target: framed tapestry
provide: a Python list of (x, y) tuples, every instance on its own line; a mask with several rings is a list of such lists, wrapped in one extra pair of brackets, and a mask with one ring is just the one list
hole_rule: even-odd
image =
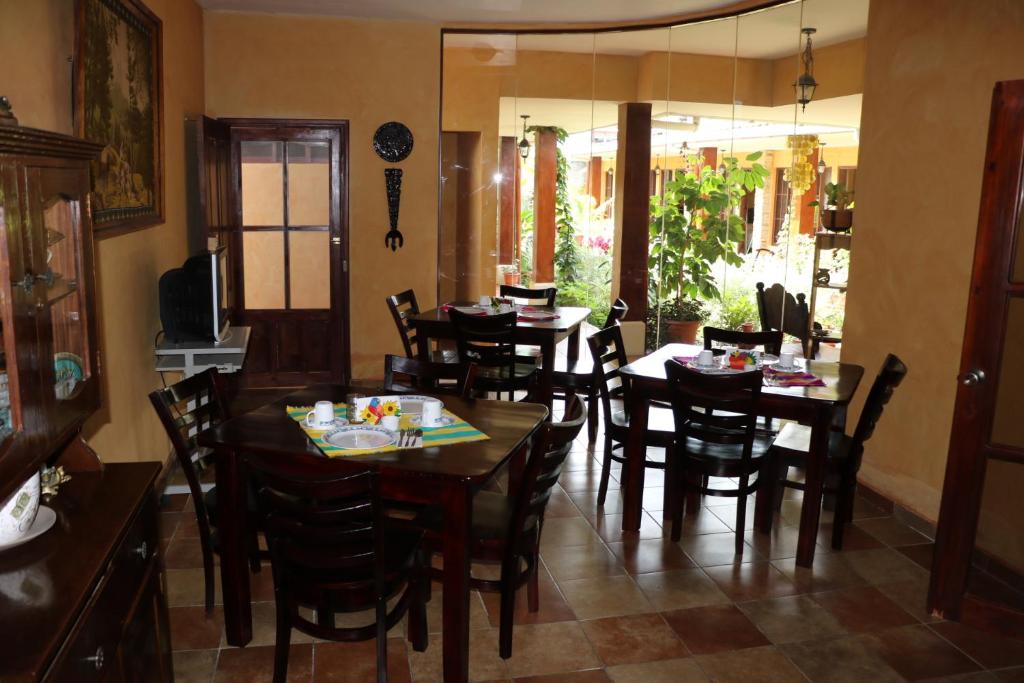
[(93, 219), (96, 237), (126, 232), (162, 222), (164, 218), (162, 95), (162, 22), (139, 0), (76, 0), (75, 71), (74, 109), (76, 135), (105, 145), (98, 160), (92, 163)]

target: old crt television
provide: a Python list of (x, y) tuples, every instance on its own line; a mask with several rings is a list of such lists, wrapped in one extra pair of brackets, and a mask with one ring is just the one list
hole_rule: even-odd
[(167, 340), (173, 342), (206, 341), (219, 342), (226, 338), (229, 326), (228, 275), (227, 247), (221, 247), (214, 250), (200, 252), (188, 258), (181, 268), (172, 269), (163, 274), (159, 281), (160, 314), (164, 333)]

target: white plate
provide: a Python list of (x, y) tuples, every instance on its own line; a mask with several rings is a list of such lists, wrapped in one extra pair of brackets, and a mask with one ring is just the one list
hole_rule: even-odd
[(539, 311), (524, 311), (519, 313), (522, 318), (533, 319), (542, 321), (545, 320), (553, 320), (558, 317), (553, 312)]
[(444, 404), (440, 400), (433, 397), (420, 395), (409, 395), (405, 396), (401, 396), (399, 400), (402, 413), (409, 415), (421, 415), (424, 401), (436, 401), (441, 404), (442, 408)]
[(310, 423), (306, 420), (305, 426), (311, 429), (323, 431), (330, 430), (346, 426), (349, 424), (347, 420), (336, 416), (332, 424), (322, 427)]
[(690, 369), (706, 374), (734, 374), (742, 372), (749, 372), (761, 369), (758, 365), (748, 365), (742, 370), (734, 369), (727, 365), (721, 364), (717, 362), (709, 366), (703, 366), (699, 365), (694, 361), (690, 361), (685, 365)]
[(349, 449), (377, 449), (386, 447), (396, 442), (396, 434), (382, 427), (376, 426), (346, 426), (324, 435), (323, 440), (327, 443), (338, 448)]
[(9, 543), (0, 546), (1, 551), (23, 544), (41, 535), (53, 527), (56, 521), (56, 513), (49, 507), (42, 505), (38, 508), (35, 520), (25, 535)]
[(468, 307), (453, 307), (460, 312), (473, 315), (478, 315), (482, 312), (489, 313), (490, 309), (483, 308), (478, 306), (472, 306)]

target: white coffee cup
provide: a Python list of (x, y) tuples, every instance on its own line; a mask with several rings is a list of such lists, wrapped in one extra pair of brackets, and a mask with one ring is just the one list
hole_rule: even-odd
[(334, 424), (334, 410), (332, 402), (328, 401), (317, 401), (313, 410), (308, 412), (306, 418), (306, 425), (312, 428), (326, 429)]
[(421, 422), (424, 427), (434, 427), (440, 422), (442, 415), (442, 402), (435, 400), (425, 401), (422, 405), (422, 413)]
[(794, 354), (791, 352), (782, 352), (779, 356), (779, 361), (778, 365), (784, 368), (789, 368), (793, 367), (795, 363)]
[(389, 431), (396, 432), (400, 430), (400, 417), (395, 415), (389, 415), (381, 418), (380, 425)]
[(697, 357), (697, 365), (701, 367), (709, 367), (713, 365), (713, 351), (709, 349), (705, 349), (700, 352)]
[(490, 307), (491, 303), (491, 297), (485, 295), (480, 297), (479, 302), (479, 306), (484, 307)]

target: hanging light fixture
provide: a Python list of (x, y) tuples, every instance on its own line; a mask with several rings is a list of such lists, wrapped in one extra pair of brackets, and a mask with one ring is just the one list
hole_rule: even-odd
[(819, 153), (819, 161), (817, 165), (818, 176), (822, 176), (826, 172), (827, 166), (823, 158), (823, 148), (828, 143), (820, 142)]
[(526, 160), (529, 155), (531, 146), (526, 136), (527, 132), (527, 120), (531, 117), (528, 115), (520, 115), (523, 120), (523, 130), (522, 137), (518, 144), (519, 153), (522, 159)]
[(818, 84), (813, 75), (813, 59), (811, 35), (816, 32), (816, 28), (807, 27), (802, 29), (802, 33), (806, 36), (806, 44), (802, 56), (803, 65), (804, 71), (793, 84), (797, 97), (797, 102), (802, 105), (802, 111), (806, 110), (806, 104), (812, 101), (815, 90)]

